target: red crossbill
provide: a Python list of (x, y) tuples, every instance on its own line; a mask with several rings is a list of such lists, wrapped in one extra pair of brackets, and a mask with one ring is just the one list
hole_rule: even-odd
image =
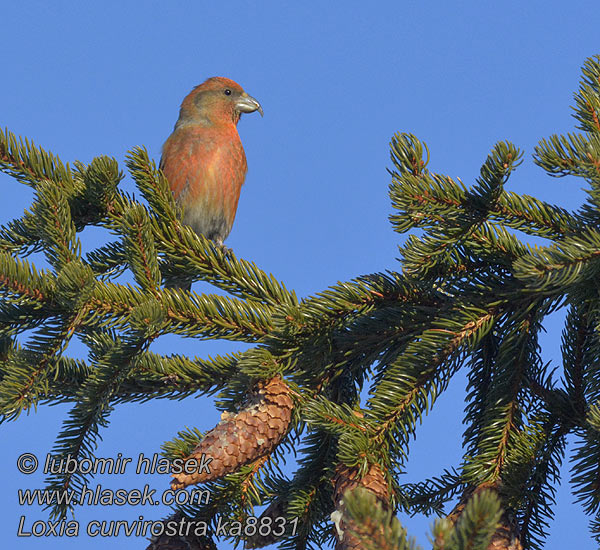
[(168, 181), (177, 203), (183, 208), (183, 222), (193, 228), (196, 233), (201, 234), (221, 245), (230, 233), (234, 221), (241, 189), (247, 172), (247, 161), (237, 129), (237, 125), (242, 113), (264, 112), (258, 101), (246, 93), (238, 83), (223, 77), (213, 77), (196, 87), (184, 98), (174, 130), (164, 144), (160, 166)]

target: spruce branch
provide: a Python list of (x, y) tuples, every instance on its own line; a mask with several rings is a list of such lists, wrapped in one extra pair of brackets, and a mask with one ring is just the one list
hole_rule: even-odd
[(473, 484), (478, 485), (486, 481), (494, 481), (501, 477), (506, 459), (524, 422), (525, 403), (528, 396), (528, 381), (541, 367), (537, 342), (537, 324), (543, 310), (543, 304), (531, 305), (530, 311), (518, 310), (507, 318), (503, 337), (494, 356), (492, 370), (493, 383), (489, 384), (489, 390), (480, 406), (478, 431), (476, 437), (478, 442), (476, 454), (469, 458), (464, 469), (465, 478)]
[(466, 487), (464, 482), (458, 472), (453, 469), (452, 471), (446, 470), (439, 476), (431, 478), (421, 482), (404, 484), (399, 488), (401, 496), (400, 503), (406, 512), (413, 515), (418, 513), (430, 515), (435, 514), (442, 515), (445, 504), (457, 495), (462, 493)]
[(587, 59), (582, 68), (582, 77), (579, 90), (575, 95), (576, 106), (574, 108), (575, 113), (574, 115), (579, 124), (579, 128), (584, 131), (596, 134), (600, 134), (600, 56), (596, 55)]
[[(168, 459), (211, 457), (211, 475), (175, 475), (176, 488), (201, 482), (212, 494), (211, 502), (184, 506), (171, 517), (184, 520), (205, 519), (213, 529), (219, 517), (243, 521), (265, 504), (262, 518), (297, 520), (297, 531), (287, 530), (278, 542), (281, 549), (318, 548), (334, 542), (340, 548), (412, 548), (392, 513), (399, 507), (408, 512), (440, 513), (457, 494), (463, 495), (453, 512), (434, 527), (434, 548), (541, 549), (552, 514), (566, 438), (574, 434), (579, 442), (571, 454), (574, 494), (599, 532), (600, 320), (598, 296), (600, 196), (600, 56), (587, 60), (574, 112), (581, 132), (540, 140), (533, 160), (551, 175), (576, 175), (586, 182), (589, 200), (575, 212), (505, 189), (523, 154), (509, 142), (496, 143), (473, 184), (430, 171), (428, 146), (409, 133), (392, 138), (391, 227), (400, 234), (416, 228), (402, 247), (402, 270), (358, 276), (300, 300), (276, 278), (185, 227), (165, 178), (143, 148), (133, 148), (125, 162), (144, 203), (119, 189), (123, 175), (116, 160), (102, 156), (70, 168), (56, 157), (6, 131), (0, 135), (0, 169), (35, 189), (33, 208), (0, 228), (0, 419), (11, 420), (42, 403), (72, 403), (72, 409), (53, 450), (60, 456), (92, 459), (113, 408), (122, 403), (217, 393), (217, 407), (224, 411), (220, 423), (204, 435), (197, 428), (181, 432), (163, 448)], [(421, 483), (401, 484), (401, 471), (418, 425), (459, 369), (468, 370), (463, 463)], [(204, 358), (150, 353), (149, 345), (166, 333), (199, 339), (226, 339), (255, 345), (243, 353)], [(565, 305), (569, 307), (562, 338), (562, 363), (554, 372), (541, 360), (538, 338), (548, 316)], [(81, 256), (81, 231), (92, 224), (113, 233), (112, 241)], [(189, 292), (160, 286), (176, 279), (207, 281), (228, 295)], [(87, 478), (79, 474), (54, 474), (48, 480), (49, 488), (80, 492)], [(213, 545), (208, 539), (166, 538), (151, 540), (150, 549)], [(77, 337), (90, 349), (86, 362), (68, 357), (65, 348)], [(298, 469), (288, 478), (282, 475), (279, 463), (299, 447)], [(51, 268), (42, 270), (23, 258), (33, 252), (44, 252)], [(515, 231), (550, 240), (546, 246), (532, 246)], [(251, 548), (267, 544), (272, 537), (243, 537)], [(123, 285), (117, 278), (129, 271), (135, 283)], [(68, 510), (58, 506), (53, 513), (63, 517)], [(363, 389), (370, 397), (362, 404)]]
[(447, 521), (436, 524), (434, 531), (434, 550), (522, 550), (522, 546), (513, 544), (513, 534), (510, 529), (502, 524), (503, 515), (500, 502), (494, 491), (484, 488), (474, 492), (466, 502), (460, 505), (457, 510), (458, 520), (454, 520), (455, 524), (452, 529)]
[(8, 253), (15, 256), (24, 257), (35, 251), (40, 251), (42, 248), (42, 244), (39, 239), (37, 233), (35, 216), (30, 212), (26, 211), (22, 217), (10, 221), (4, 225), (0, 226), (0, 253)]
[[(146, 348), (160, 333), (164, 318), (160, 304), (149, 301), (135, 311), (130, 334), (114, 341), (112, 346), (108, 347), (109, 342), (105, 339), (103, 347), (97, 346), (93, 353), (94, 370), (82, 386), (77, 398), (77, 403), (70, 412), (53, 450), (60, 457), (71, 457), (79, 461), (83, 459), (92, 460), (100, 433), (100, 429), (108, 425), (108, 417), (114, 407), (113, 403), (115, 392), (129, 372), (133, 371), (136, 367), (138, 353)], [(60, 471), (47, 476), (48, 489), (60, 491), (71, 491), (78, 499), (88, 476), (78, 471)], [(64, 517), (68, 510), (67, 504), (57, 502), (52, 509), (52, 516)]]
[(557, 419), (548, 414), (530, 420), (530, 424), (521, 430), (509, 455), (504, 469), (502, 490), (506, 502), (515, 512), (520, 531), (520, 539), (524, 547), (539, 550), (543, 549), (543, 542), (548, 533), (548, 525), (553, 516), (552, 508), (555, 504), (556, 486), (560, 479), (560, 467), (565, 453), (566, 441), (565, 437), (569, 430), (568, 426), (558, 424)]
[(368, 402), (369, 413), (368, 418), (372, 415), (379, 422), (374, 437), (387, 440), (393, 453), (406, 456), (406, 446), (415, 429), (417, 420), (429, 410), (439, 393), (444, 390), (460, 364), (459, 357), (465, 350), (474, 345), (489, 331), (494, 319), (494, 313), (461, 306), (460, 308), (436, 320), (434, 327), (427, 329), (416, 339), (410, 341), (396, 362), (389, 365), (376, 385)]
[(52, 183), (59, 186), (68, 188), (72, 183), (72, 177), (69, 165), (63, 165), (59, 158), (37, 146), (28, 139), (18, 138), (6, 129), (0, 132), (0, 170), (10, 175), (20, 182), (35, 188), (41, 183)]
[(581, 431), (573, 458), (572, 477), (571, 481), (574, 487), (574, 493), (577, 499), (583, 506), (585, 512), (590, 515), (597, 514), (600, 509), (600, 434), (600, 401), (590, 407), (586, 420), (586, 427)]
[(556, 247), (538, 247), (536, 251), (530, 255), (519, 258), (514, 265), (515, 276), (532, 288), (553, 294), (572, 286), (585, 283), (587, 279), (595, 277), (599, 269), (598, 260), (600, 253), (600, 233), (593, 228), (587, 228), (576, 236), (566, 238)]

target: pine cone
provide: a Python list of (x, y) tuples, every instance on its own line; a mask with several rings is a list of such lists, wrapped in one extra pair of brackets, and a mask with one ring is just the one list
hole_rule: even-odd
[(355, 550), (361, 547), (360, 542), (351, 534), (349, 529), (350, 521), (347, 517), (343, 497), (346, 492), (359, 486), (373, 493), (386, 510), (389, 506), (389, 488), (382, 469), (378, 464), (372, 464), (363, 478), (359, 480), (358, 469), (340, 465), (336, 468), (336, 475), (333, 481), (334, 489), (335, 512), (331, 516), (336, 525), (336, 550)]
[[(487, 550), (524, 550), (521, 543), (519, 529), (516, 520), (509, 511), (505, 510), (501, 517), (499, 525), (492, 537)], [(447, 517), (451, 521), (455, 524), (460, 517), (468, 501), (473, 495), (481, 492), (487, 490), (498, 492), (499, 486), (499, 482), (486, 482), (474, 488), (470, 488), (465, 491), (459, 502)]]
[(520, 540), (519, 530), (516, 522), (506, 513), (502, 515), (499, 526), (494, 533), (488, 546), (488, 550), (524, 550)]
[(189, 485), (216, 479), (235, 471), (244, 465), (254, 461), (272, 451), (287, 432), (291, 418), (293, 403), (288, 385), (277, 375), (269, 381), (259, 383), (245, 408), (235, 415), (224, 413), (221, 422), (205, 435), (203, 439), (185, 461), (195, 460), (200, 466), (203, 462), (207, 467), (194, 472), (173, 474), (172, 489), (180, 489)]

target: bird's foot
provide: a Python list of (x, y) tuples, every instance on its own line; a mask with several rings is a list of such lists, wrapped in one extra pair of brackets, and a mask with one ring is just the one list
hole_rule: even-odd
[(234, 258), (233, 251), (232, 249), (228, 247), (221, 243), (219, 246), (226, 259), (230, 260)]

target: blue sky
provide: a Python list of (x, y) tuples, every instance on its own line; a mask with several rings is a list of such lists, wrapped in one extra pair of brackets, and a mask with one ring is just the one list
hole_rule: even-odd
[[(411, 132), (429, 144), (432, 169), (472, 183), (489, 150), (498, 140), (510, 140), (525, 151), (525, 159), (507, 188), (575, 209), (583, 200), (582, 180), (548, 178), (531, 162), (532, 149), (541, 137), (574, 130), (570, 107), (585, 57), (600, 53), (598, 34), (600, 15), (597, 2), (518, 1), (493, 2), (379, 2), (367, 8), (365, 2), (240, 2), (142, 1), (60, 2), (13, 2), (3, 5), (1, 23), (4, 84), (0, 88), (0, 125), (58, 154), (65, 161), (89, 161), (96, 155), (110, 155), (122, 163), (127, 150), (143, 144), (158, 162), (161, 145), (172, 130), (182, 97), (195, 85), (213, 75), (232, 77), (263, 104), (266, 117), (244, 116), (238, 126), (250, 165), (234, 227), (227, 243), (239, 256), (253, 261), (303, 297), (358, 275), (396, 268), (398, 238), (386, 220), (392, 209), (387, 194), (390, 138), (397, 131)], [(140, 539), (64, 538), (17, 538), (17, 524), (23, 514), (27, 525), (45, 517), (39, 509), (17, 507), (16, 489), (40, 486), (44, 476), (18, 474), (15, 459), (25, 451), (43, 456), (51, 449), (68, 407), (46, 407), (3, 428), (0, 458), (5, 483), (0, 500), (0, 527), (7, 547), (102, 549), (118, 542), (120, 548), (145, 548)], [(151, 454), (186, 425), (208, 430), (218, 419), (209, 399), (119, 406), (96, 454), (103, 456)], [(434, 475), (459, 462), (464, 380), (459, 375), (422, 426), (408, 464), (408, 481)], [(546, 548), (592, 548), (584, 515), (572, 502), (566, 477)], [(0, 222), (19, 216), (32, 200), (31, 190), (0, 174)], [(200, 342), (170, 337), (156, 343), (154, 351), (204, 356), (241, 348), (229, 342)], [(156, 518), (164, 516), (166, 508), (99, 507), (79, 510), (77, 520)], [(96, 480), (105, 487), (167, 487), (165, 478), (127, 475)], [(560, 313), (548, 321), (543, 357), (559, 365)], [(429, 519), (414, 518), (404, 521), (410, 532), (426, 547)], [(87, 248), (98, 246), (108, 236), (87, 229)]]

